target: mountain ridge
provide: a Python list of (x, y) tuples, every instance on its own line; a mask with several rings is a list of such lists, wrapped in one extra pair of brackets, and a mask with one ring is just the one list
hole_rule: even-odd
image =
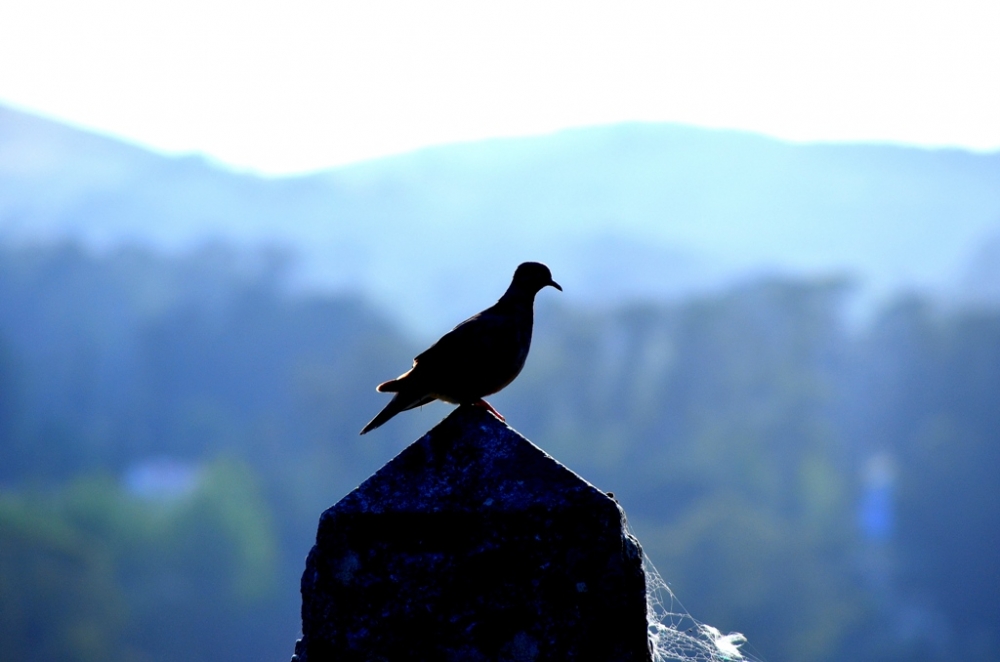
[(20, 241), (70, 237), (99, 249), (134, 242), (178, 252), (215, 240), (246, 248), (275, 245), (297, 256), (296, 287), (357, 290), (429, 332), (483, 306), (482, 292), (500, 291), (514, 264), (528, 258), (549, 262), (575, 301), (598, 303), (631, 298), (676, 297), (759, 272), (846, 273), (877, 296), (907, 288), (945, 289), (957, 283), (979, 247), (1000, 230), (1000, 153), (863, 144), (794, 144), (743, 132), (640, 123), (570, 129), (548, 135), (443, 145), (303, 175), (275, 178), (227, 170), (199, 156), (165, 157), (122, 142), (0, 107), (0, 237)]

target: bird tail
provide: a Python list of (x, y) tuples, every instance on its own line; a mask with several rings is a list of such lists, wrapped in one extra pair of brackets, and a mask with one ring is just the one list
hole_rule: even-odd
[[(382, 425), (400, 412), (408, 410), (432, 401), (436, 398), (427, 394), (416, 398), (409, 394), (398, 392), (388, 404), (365, 426), (360, 433), (362, 435)], [(380, 385), (377, 389), (381, 391), (384, 385)], [(387, 382), (388, 385), (393, 382)]]

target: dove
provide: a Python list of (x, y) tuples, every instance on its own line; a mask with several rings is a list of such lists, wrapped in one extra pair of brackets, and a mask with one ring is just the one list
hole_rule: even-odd
[(396, 394), (393, 398), (361, 431), (362, 435), (382, 425), (399, 413), (438, 400), (457, 405), (477, 405), (485, 408), (503, 422), (503, 417), (482, 398), (496, 393), (511, 383), (522, 370), (529, 351), (533, 325), (533, 305), (536, 294), (547, 285), (562, 291), (562, 287), (554, 281), (548, 266), (537, 262), (525, 262), (518, 266), (509, 287), (497, 303), (461, 323), (416, 357), (410, 370), (396, 378), (378, 385), (376, 391)]

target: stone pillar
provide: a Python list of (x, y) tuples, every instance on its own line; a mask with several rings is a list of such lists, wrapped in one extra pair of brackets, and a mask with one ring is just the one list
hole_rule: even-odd
[(302, 581), (303, 638), (296, 644), (294, 662), (399, 661), (455, 662), (556, 660), (563, 661), (649, 661), (645, 584), (640, 546), (624, 529), (624, 513), (616, 502), (479, 407), (460, 407), (321, 516), (316, 544), (309, 555)]

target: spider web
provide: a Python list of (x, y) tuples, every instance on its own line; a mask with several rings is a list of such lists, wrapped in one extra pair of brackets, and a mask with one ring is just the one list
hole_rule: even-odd
[(731, 662), (747, 660), (753, 662), (754, 658), (743, 653), (738, 648), (748, 640), (740, 633), (722, 634), (717, 628), (697, 621), (684, 608), (654, 566), (648, 556), (643, 556), (643, 567), (646, 577), (648, 638), (654, 662), (664, 662), (668, 660), (678, 660), (684, 662)]

